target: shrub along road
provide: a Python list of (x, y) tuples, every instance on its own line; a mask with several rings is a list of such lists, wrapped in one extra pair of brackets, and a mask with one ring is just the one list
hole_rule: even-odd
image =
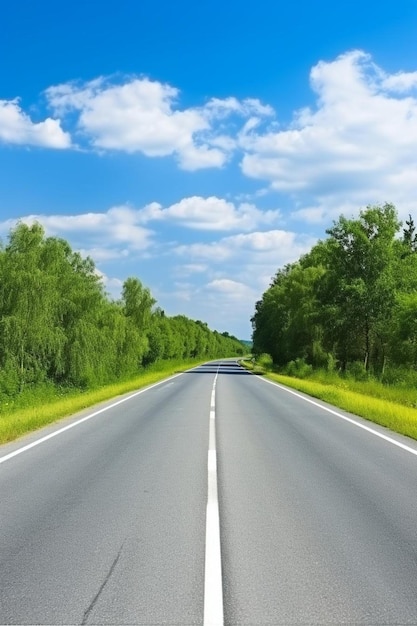
[[(200, 624), (221, 612), (227, 624), (260, 624), (341, 623), (370, 624), (415, 623), (417, 615), (416, 579), (417, 519), (417, 443), (335, 409), (279, 387), (250, 374), (231, 361), (223, 361), (204, 365), (145, 390), (92, 416), (58, 425), (0, 448), (0, 624)], [(221, 568), (207, 570), (207, 561), (216, 562), (216, 525), (206, 525), (207, 480), (217, 469), (221, 546)], [(220, 575), (224, 598), (215, 593)]]

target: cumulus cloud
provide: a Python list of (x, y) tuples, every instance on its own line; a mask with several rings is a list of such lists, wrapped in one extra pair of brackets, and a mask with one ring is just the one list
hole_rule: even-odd
[(224, 231), (233, 230), (250, 231), (262, 224), (270, 224), (280, 220), (280, 213), (276, 210), (262, 211), (252, 204), (248, 203), (241, 203), (237, 206), (232, 202), (213, 196), (205, 198), (200, 196), (186, 197), (175, 204), (165, 208), (156, 203), (150, 204), (141, 211), (140, 218), (144, 223), (154, 220), (163, 220), (176, 222), (192, 229), (212, 231)]
[(187, 264), (187, 263), (176, 267), (174, 270), (178, 275), (183, 276), (191, 276), (195, 274), (206, 273), (209, 268), (208, 264), (203, 264), (193, 263)]
[(159, 293), (159, 297), (163, 300), (167, 299), (170, 304), (170, 314), (184, 311), (186, 305), (188, 315), (195, 319), (203, 319), (211, 328), (234, 333), (241, 338), (250, 339), (250, 331), (249, 320), (253, 314), (254, 304), (261, 294), (260, 288), (252, 288), (250, 281), (237, 280), (230, 277), (214, 278), (208, 281), (200, 280), (198, 284), (184, 281), (175, 282), (171, 292)]
[(223, 166), (236, 146), (236, 140), (222, 128), (221, 121), (233, 115), (247, 117), (252, 115), (267, 116), (272, 115), (272, 109), (255, 99), (248, 99), (241, 102), (234, 98), (212, 99), (203, 106), (181, 110), (177, 105), (179, 90), (175, 87), (145, 78), (131, 78), (120, 84), (114, 84), (108, 79), (102, 77), (87, 83), (69, 83), (51, 87), (45, 91), (50, 107), (58, 114), (64, 115), (71, 111), (79, 111), (78, 128), (95, 148), (107, 150), (119, 150), (129, 153), (140, 152), (150, 157), (175, 155), (183, 169), (190, 170)]
[(237, 113), (244, 117), (248, 117), (254, 120), (275, 115), (272, 106), (262, 104), (258, 99), (248, 98), (241, 101), (234, 97), (231, 97), (223, 99), (215, 98), (210, 99), (204, 108), (205, 117), (209, 117), (216, 119), (226, 118), (231, 113)]
[[(30, 225), (37, 221), (43, 225), (48, 235), (59, 236), (70, 239), (84, 254), (88, 254), (98, 261), (106, 261), (127, 256), (132, 252), (148, 250), (156, 245), (155, 232), (149, 225), (164, 221), (190, 230), (219, 232), (224, 231), (237, 231), (242, 233), (254, 230), (263, 224), (270, 224), (280, 219), (279, 211), (262, 211), (252, 204), (244, 203), (237, 205), (224, 199), (213, 196), (206, 198), (195, 196), (185, 198), (165, 208), (157, 202), (153, 202), (142, 208), (137, 208), (127, 205), (114, 206), (103, 212), (90, 212), (69, 215), (51, 214), (35, 214), (21, 217), (19, 220)], [(0, 233), (5, 234), (16, 225), (17, 219), (10, 219), (0, 222)], [(188, 273), (202, 271), (205, 265), (190, 263), (186, 268)], [(255, 232), (250, 237), (257, 237)]]
[(233, 301), (249, 301), (253, 304), (256, 294), (255, 290), (242, 282), (227, 278), (223, 278), (221, 279), (215, 279), (206, 285), (205, 290), (210, 291), (215, 294), (220, 295), (224, 298)]
[[(242, 319), (246, 320), (247, 328), (254, 311), (254, 304), (262, 295), (279, 267), (296, 260), (316, 243), (316, 238), (281, 230), (272, 230), (264, 232), (258, 231), (227, 236), (208, 243), (203, 242), (177, 246), (173, 251), (179, 259), (187, 260), (185, 265), (200, 265), (205, 267), (205, 272), (200, 275), (197, 283), (182, 286), (179, 291), (183, 299), (187, 295), (190, 310), (200, 311), (204, 309), (204, 319), (216, 329), (220, 323), (224, 324), (224, 330), (242, 327)], [(250, 333), (249, 329), (242, 331), (242, 337), (249, 339)], [(179, 299), (177, 288), (173, 291), (172, 296)]]
[(383, 88), (389, 91), (396, 92), (401, 94), (409, 92), (417, 87), (417, 71), (413, 72), (400, 72), (396, 74), (384, 76), (382, 83)]
[(370, 56), (360, 51), (351, 51), (330, 62), (321, 61), (311, 70), (310, 83), (316, 97), (316, 107), (297, 110), (291, 125), (286, 129), (263, 132), (248, 126), (240, 136), (240, 144), (245, 153), (242, 162), (242, 171), (246, 176), (268, 181), (272, 189), (290, 196), (300, 211), (300, 217), (316, 220), (320, 212), (325, 220), (334, 210), (339, 213), (342, 205), (351, 204), (357, 213), (358, 208), (369, 203), (391, 201), (402, 207), (404, 212), (409, 211), (414, 200), (417, 163), (417, 98), (414, 90), (417, 86), (417, 72), (388, 75), (372, 61)]
[(20, 106), (18, 98), (13, 100), (0, 100), (0, 142), (11, 144), (27, 145), (59, 149), (69, 148), (71, 145), (71, 140), (70, 135), (62, 130), (60, 122), (56, 119), (48, 118), (41, 122), (33, 122), (28, 115), (23, 112)]
[(288, 231), (280, 230), (273, 230), (264, 232), (257, 231), (246, 234), (239, 234), (221, 238), (220, 240), (208, 243), (197, 243), (177, 246), (175, 250), (176, 254), (197, 261), (210, 261), (214, 263), (222, 263), (233, 260), (243, 265), (252, 264), (267, 264), (273, 266), (272, 273), (283, 263), (287, 263), (298, 259), (300, 255), (308, 251), (315, 242), (313, 238)]
[[(81, 251), (86, 255), (90, 255), (95, 260), (104, 261), (128, 256), (130, 252), (146, 250), (151, 244), (153, 232), (138, 223), (137, 212), (128, 207), (114, 207), (103, 213), (86, 213), (78, 215), (32, 215), (21, 217), (20, 221), (29, 225), (38, 222), (43, 225), (47, 234), (51, 236), (60, 236), (68, 239)], [(17, 220), (8, 220), (0, 223), (0, 232), (5, 233), (15, 226)]]
[(231, 278), (216, 278), (203, 286), (201, 290), (201, 298), (205, 303), (205, 309), (208, 310), (212, 319), (218, 322), (219, 318), (218, 312), (220, 305), (224, 322), (225, 330), (230, 330), (230, 323), (232, 326), (239, 325), (239, 320), (244, 315), (248, 321), (253, 314), (254, 304), (260, 296), (259, 290), (254, 288), (250, 284)]

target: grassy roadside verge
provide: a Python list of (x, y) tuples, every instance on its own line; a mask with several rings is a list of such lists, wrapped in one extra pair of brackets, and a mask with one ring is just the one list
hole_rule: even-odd
[[(266, 371), (247, 361), (242, 361), (242, 365), (256, 373), (264, 376), (273, 381), (295, 389), (366, 419), (370, 421), (388, 428), (395, 432), (417, 439), (417, 409), (385, 398), (375, 397), (366, 393), (366, 383), (361, 384), (362, 392), (340, 387), (330, 383), (319, 382), (308, 378), (304, 379), (286, 376)], [(369, 385), (369, 391), (372, 391), (372, 385)], [(386, 390), (388, 395), (391, 390)]]
[(84, 409), (91, 407), (99, 403), (124, 394), (145, 387), (177, 373), (182, 372), (203, 362), (204, 361), (179, 361), (167, 362), (156, 365), (132, 379), (91, 390), (83, 392), (75, 390), (62, 396), (56, 390), (55, 394), (50, 393), (47, 398), (34, 396), (32, 405), (25, 407), (2, 407), (0, 414), (0, 445), (12, 441), (24, 435)]

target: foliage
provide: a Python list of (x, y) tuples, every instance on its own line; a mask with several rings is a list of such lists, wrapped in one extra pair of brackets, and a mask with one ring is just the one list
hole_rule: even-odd
[(26, 433), (49, 424), (54, 421), (119, 395), (125, 394), (156, 382), (167, 377), (184, 371), (196, 365), (197, 361), (193, 360), (187, 362), (171, 360), (159, 362), (133, 378), (79, 393), (80, 389), (73, 387), (58, 387), (50, 383), (46, 383), (32, 388), (26, 387), (23, 392), (3, 402), (2, 407), (0, 425), (0, 444), (13, 440)]
[(139, 279), (130, 277), (124, 282), (121, 300), (116, 302), (108, 298), (92, 259), (82, 257), (71, 249), (65, 240), (46, 236), (42, 227), (38, 222), (30, 226), (20, 222), (10, 233), (7, 245), (0, 247), (0, 402), (4, 405), (7, 399), (50, 383), (58, 388), (74, 387), (88, 389), (134, 376), (152, 363), (169, 359), (203, 359), (244, 354), (245, 348), (235, 337), (210, 330), (205, 323), (188, 319), (184, 316), (168, 317), (158, 307), (148, 288), (144, 287)]
[(369, 206), (360, 212), (357, 218), (348, 219), (342, 215), (327, 232), (327, 239), (318, 242), (311, 251), (296, 262), (278, 270), (270, 286), (256, 304), (253, 319), (253, 354), (269, 353), (275, 365), (293, 371), (300, 369), (302, 363), (329, 371), (336, 370), (356, 379), (368, 379), (370, 375), (387, 379), (388, 368), (391, 372), (397, 367), (417, 369), (417, 241), (413, 219), (410, 215), (402, 232), (396, 209), (391, 203), (380, 206)]
[(292, 361), (291, 361), (286, 365), (284, 369), (284, 373), (290, 376), (296, 377), (301, 379), (306, 378), (311, 374), (313, 369), (311, 365), (305, 362), (305, 359), (298, 358)]
[(265, 353), (263, 353), (257, 357), (256, 361), (258, 365), (266, 370), (268, 370), (272, 369), (272, 367), (273, 363), (272, 358), (269, 354)]

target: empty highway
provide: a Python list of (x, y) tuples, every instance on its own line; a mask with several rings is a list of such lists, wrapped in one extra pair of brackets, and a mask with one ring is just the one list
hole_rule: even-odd
[(134, 394), (118, 398), (0, 448), (0, 624), (127, 624), (154, 625), (223, 624), (238, 625), (318, 624), (417, 624), (417, 443), (334, 408), (268, 382), (243, 370), (236, 362), (226, 360), (208, 363)]

